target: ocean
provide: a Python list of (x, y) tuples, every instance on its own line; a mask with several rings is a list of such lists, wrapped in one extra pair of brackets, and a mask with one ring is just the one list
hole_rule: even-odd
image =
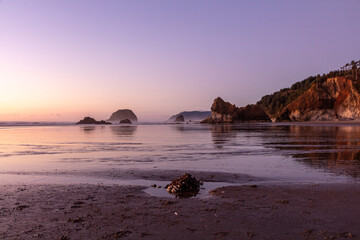
[(67, 123), (20, 123), (1, 123), (0, 128), (0, 174), (11, 174), (15, 176), (60, 172), (81, 171), (102, 171), (122, 169), (147, 170), (155, 169), (160, 170), (172, 170), (218, 172), (245, 174), (281, 182), (297, 182), (302, 183), (315, 182), (358, 182), (360, 178), (360, 125), (343, 123), (289, 124), (270, 123), (260, 124), (211, 125), (193, 124), (144, 124), (122, 125), (75, 125)]

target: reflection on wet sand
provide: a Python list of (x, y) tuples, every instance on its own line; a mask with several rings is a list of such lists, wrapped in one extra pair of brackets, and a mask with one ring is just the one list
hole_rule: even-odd
[(137, 126), (130, 126), (126, 125), (124, 126), (110, 126), (110, 128), (113, 134), (119, 137), (124, 137), (129, 136), (133, 136), (137, 129)]
[(211, 127), (212, 139), (212, 140), (214, 144), (217, 148), (223, 148), (223, 145), (228, 142), (232, 141), (231, 140), (236, 138), (236, 130), (235, 126), (229, 125), (214, 125)]
[(299, 161), (311, 167), (322, 168), (337, 173), (341, 173), (356, 177), (360, 177), (360, 126), (296, 126), (289, 126), (287, 134), (283, 134), (284, 138), (275, 138), (276, 141), (266, 142), (266, 146), (281, 150), (285, 155), (290, 155)]
[(283, 155), (290, 156), (302, 163), (314, 168), (318, 168), (335, 173), (344, 174), (354, 177), (360, 177), (360, 126), (317, 126), (285, 125), (263, 124), (244, 125), (215, 125), (211, 126), (212, 141), (217, 148), (222, 149), (226, 146), (236, 145), (236, 141), (240, 138), (249, 141), (255, 138), (261, 138), (260, 145), (268, 149), (272, 149)]
[(331, 170), (338, 173), (344, 173), (354, 177), (360, 177), (360, 127), (352, 126), (330, 127), (316, 127), (292, 126), (290, 129), (290, 133), (296, 133), (295, 136), (299, 134), (307, 136), (309, 140), (305, 143), (302, 139), (298, 139), (294, 142), (299, 145), (303, 145), (302, 149), (303, 153), (292, 154), (294, 157), (307, 164), (314, 167), (319, 167)]

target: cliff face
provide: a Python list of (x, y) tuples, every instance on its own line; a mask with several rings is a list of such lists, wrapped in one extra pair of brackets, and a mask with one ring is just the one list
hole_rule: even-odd
[(133, 112), (132, 110), (126, 109), (121, 109), (113, 113), (112, 114), (109, 119), (108, 121), (118, 122), (122, 120), (128, 119), (133, 122), (137, 122), (138, 121), (137, 117)]
[(353, 82), (350, 80), (343, 77), (337, 77), (333, 78), (329, 78), (325, 81), (321, 83), (315, 83), (310, 88), (289, 104), (280, 112), (277, 118), (277, 121), (324, 121), (339, 120), (360, 119), (360, 94), (353, 86)]
[(206, 118), (202, 123), (223, 123), (246, 122), (254, 122), (252, 121), (261, 122), (269, 122), (270, 120), (267, 114), (263, 111), (261, 107), (257, 105), (248, 105), (244, 107), (239, 108), (232, 104), (223, 100), (219, 97), (215, 99), (211, 108), (212, 113), (210, 117)]

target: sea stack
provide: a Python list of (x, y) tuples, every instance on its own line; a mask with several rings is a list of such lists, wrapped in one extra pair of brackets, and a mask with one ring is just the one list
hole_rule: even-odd
[(124, 119), (119, 122), (121, 124), (132, 124), (132, 122), (128, 119)]
[(132, 122), (137, 122), (138, 120), (137, 116), (136, 116), (132, 110), (128, 109), (119, 109), (111, 115), (109, 119), (107, 121), (115, 122), (119, 122), (119, 121), (127, 119), (131, 121)]
[(246, 122), (270, 122), (271, 120), (269, 117), (261, 107), (257, 105), (248, 105), (244, 107), (239, 108), (235, 105), (225, 101), (219, 97), (214, 100), (211, 109), (212, 113), (211, 116), (202, 121), (202, 123), (223, 123)]
[(103, 120), (99, 121), (95, 120), (94, 118), (88, 117), (83, 117), (85, 118), (76, 123), (77, 124), (112, 124), (109, 122), (107, 122)]
[(185, 121), (184, 116), (182, 115), (178, 115), (175, 120), (175, 122), (180, 123)]

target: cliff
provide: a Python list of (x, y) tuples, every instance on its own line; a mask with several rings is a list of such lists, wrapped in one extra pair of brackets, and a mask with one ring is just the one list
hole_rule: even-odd
[(220, 123), (249, 122), (258, 121), (262, 122), (271, 120), (276, 121), (326, 121), (347, 120), (360, 119), (360, 71), (357, 70), (360, 68), (360, 61), (353, 61), (337, 70), (322, 75), (312, 76), (302, 81), (294, 83), (290, 88), (285, 88), (272, 94), (264, 96), (255, 104), (239, 108), (232, 104), (224, 101), (219, 97), (215, 99), (211, 109), (212, 115), (203, 121), (205, 123)]
[(277, 118), (278, 121), (320, 121), (341, 120), (360, 119), (360, 93), (354, 88), (352, 80), (341, 77), (335, 77), (333, 78), (329, 78), (325, 81), (312, 84), (310, 88), (285, 107), (279, 114)]
[(137, 122), (138, 121), (137, 117), (133, 112), (132, 110), (128, 109), (120, 109), (113, 113), (107, 121), (118, 122), (122, 120), (128, 119), (129, 120), (133, 122)]
[(239, 108), (235, 106), (235, 105), (225, 101), (219, 97), (214, 100), (211, 109), (212, 113), (209, 117), (202, 121), (202, 123), (225, 123), (248, 122), (269, 122), (271, 121), (269, 117), (261, 107), (257, 105), (248, 105), (244, 107)]
[(326, 121), (343, 120), (360, 119), (360, 71), (357, 70), (360, 68), (360, 61), (353, 61), (337, 70), (322, 75), (312, 76), (302, 81), (293, 84), (290, 88), (286, 88), (269, 95), (264, 96), (257, 104), (274, 120), (279, 121)]

